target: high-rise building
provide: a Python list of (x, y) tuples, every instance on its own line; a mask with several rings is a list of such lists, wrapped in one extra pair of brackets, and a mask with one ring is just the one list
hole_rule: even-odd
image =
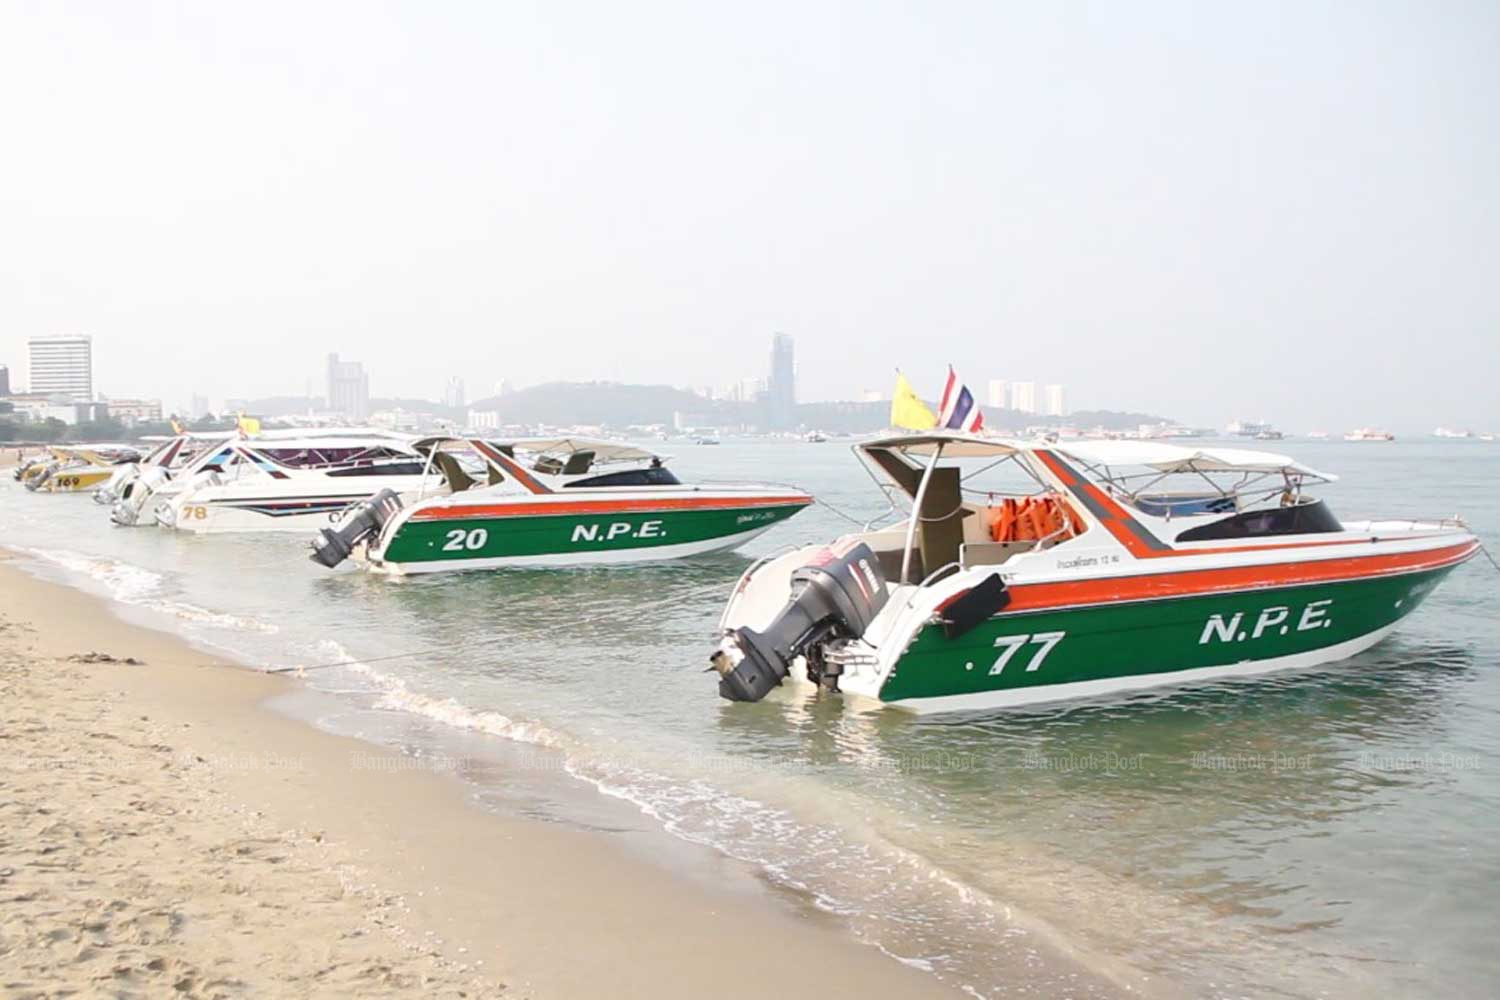
[(1011, 397), (1011, 409), (1025, 413), (1038, 413), (1036, 386), (1034, 382), (1013, 382), (1010, 387)]
[(67, 396), (75, 400), (85, 401), (93, 399), (91, 337), (86, 335), (52, 335), (29, 338), (29, 388), (32, 393)]
[(988, 383), (988, 397), (987, 402), (989, 407), (999, 409), (1005, 409), (1008, 405), (1006, 393), (1007, 384), (1005, 380), (997, 379), (991, 379)]
[(368, 377), (361, 363), (341, 361), (337, 353), (328, 355), (327, 384), (328, 408), (352, 420), (363, 421), (369, 417), (369, 402)]
[(1063, 416), (1066, 412), (1064, 400), (1064, 387), (1060, 384), (1050, 384), (1045, 386), (1044, 397), (1045, 413), (1049, 416)]
[(8, 366), (0, 365), (0, 396), (6, 396), (11, 395), (11, 389)]
[(196, 420), (208, 415), (210, 411), (210, 403), (208, 397), (197, 394), (192, 394), (189, 412), (191, 419)]
[(795, 379), (794, 344), (793, 338), (780, 332), (773, 336), (770, 371), (766, 392), (768, 427), (774, 430), (792, 429), (795, 425), (795, 408), (796, 402)]
[(445, 405), (451, 408), (462, 409), (466, 406), (465, 387), (464, 380), (457, 375), (449, 378), (445, 391), (444, 400)]

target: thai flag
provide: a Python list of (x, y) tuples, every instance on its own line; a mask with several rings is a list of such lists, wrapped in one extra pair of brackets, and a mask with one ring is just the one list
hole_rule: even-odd
[(942, 428), (959, 430), (969, 433), (977, 433), (983, 429), (983, 414), (968, 387), (959, 384), (955, 372), (950, 364), (939, 409), (938, 424)]

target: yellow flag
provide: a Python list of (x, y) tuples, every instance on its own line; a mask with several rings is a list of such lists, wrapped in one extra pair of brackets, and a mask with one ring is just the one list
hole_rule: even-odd
[(258, 418), (251, 417), (247, 417), (241, 413), (238, 417), (237, 424), (240, 434), (245, 437), (250, 437), (259, 434), (261, 429), (261, 424)]
[(176, 434), (181, 435), (185, 432), (182, 426), (175, 416), (170, 419), (170, 424), (172, 431)]
[(898, 371), (898, 377), (892, 400), (890, 421), (892, 426), (914, 430), (924, 430), (934, 428), (938, 422), (936, 416), (916, 394), (906, 377)]

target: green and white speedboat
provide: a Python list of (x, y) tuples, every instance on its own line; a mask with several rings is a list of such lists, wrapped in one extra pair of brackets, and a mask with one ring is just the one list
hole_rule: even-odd
[(394, 575), (521, 566), (578, 566), (663, 560), (738, 547), (811, 504), (812, 496), (784, 486), (682, 484), (666, 466), (664, 457), (630, 444), (581, 437), (497, 441), (453, 438), (424, 440), (415, 444), (446, 481), (446, 495), (425, 497), (406, 505), (395, 495), (379, 495), (354, 508), (314, 540), (313, 560), (331, 568), (352, 555), (373, 571)]
[[(1333, 479), (1275, 453), (1126, 441), (1046, 444), (937, 432), (887, 436), (855, 448), (887, 493), (909, 502), (916, 516), (759, 562), (742, 576), (720, 620), (720, 646), (711, 659), (721, 675), (720, 694), (735, 700), (759, 700), (789, 677), (915, 712), (987, 709), (1237, 677), (1338, 661), (1381, 642), (1455, 568), (1473, 556), (1480, 544), (1459, 520), (1341, 522), (1303, 487)], [(1007, 481), (985, 487), (984, 477), (1003, 473)]]

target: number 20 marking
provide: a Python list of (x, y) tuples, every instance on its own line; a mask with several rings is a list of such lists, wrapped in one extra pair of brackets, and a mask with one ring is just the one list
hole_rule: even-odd
[(478, 528), (467, 531), (460, 529), (455, 529), (448, 531), (446, 536), (447, 540), (442, 547), (443, 551), (455, 552), (467, 550), (476, 551), (484, 547), (487, 542), (488, 536), (487, 530), (483, 528)]
[(1032, 656), (1025, 669), (1028, 673), (1037, 670), (1054, 647), (1065, 637), (1066, 633), (1062, 631), (997, 637), (994, 642), (995, 648), (1004, 649), (989, 671), (990, 676), (1000, 675), (1007, 664), (1023, 646), (1031, 644), (1040, 646)]

